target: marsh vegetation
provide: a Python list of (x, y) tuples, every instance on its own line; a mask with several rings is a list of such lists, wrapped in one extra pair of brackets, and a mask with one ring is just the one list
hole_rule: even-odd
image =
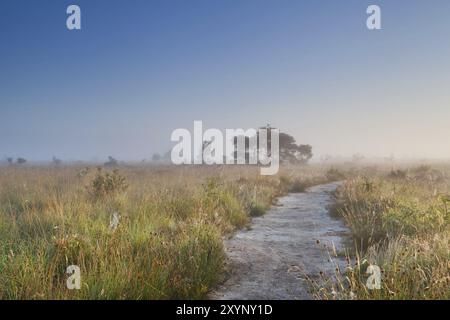
[[(354, 247), (352, 252), (347, 252), (347, 265), (345, 269), (336, 268), (337, 281), (329, 281), (326, 285), (317, 287), (316, 297), (324, 299), (450, 299), (450, 168), (446, 166), (428, 166), (422, 165), (393, 170), (364, 170), (345, 182), (338, 190), (337, 195), (338, 202), (334, 209), (334, 213), (343, 219), (352, 232)], [(367, 270), (370, 265), (379, 266), (381, 271), (380, 290), (369, 290), (367, 286)]]
[[(117, 168), (106, 168), (67, 166), (34, 167), (28, 166), (9, 166), (0, 168), (0, 299), (175, 299), (180, 298), (201, 299), (220, 278), (224, 260), (222, 237), (249, 224), (251, 216), (262, 215), (278, 196), (286, 192), (296, 183), (313, 184), (327, 180), (321, 168), (296, 168), (284, 170), (281, 176), (261, 177), (257, 167), (222, 167), (124, 166)], [(68, 290), (66, 286), (66, 268), (71, 264), (81, 267), (81, 290)], [(110, 228), (112, 218), (118, 226)]]
[[(384, 167), (326, 166), (283, 166), (278, 176), (261, 176), (256, 166), (175, 166), (153, 165), (88, 167), (61, 165), (56, 166), (8, 165), (0, 168), (0, 299), (201, 299), (222, 280), (225, 258), (223, 239), (232, 236), (235, 231), (250, 226), (252, 217), (264, 215), (280, 196), (292, 192), (302, 192), (309, 186), (347, 179), (338, 189), (333, 213), (347, 225), (353, 235), (347, 252), (347, 268), (338, 269), (333, 281), (327, 281), (329, 275), (323, 275), (323, 282), (312, 283), (316, 299), (450, 299), (450, 183), (448, 166), (416, 166), (391, 170)], [(367, 290), (365, 269), (371, 264), (380, 266), (382, 274), (382, 290)], [(81, 290), (68, 290), (66, 284), (66, 267), (77, 264), (81, 271)]]

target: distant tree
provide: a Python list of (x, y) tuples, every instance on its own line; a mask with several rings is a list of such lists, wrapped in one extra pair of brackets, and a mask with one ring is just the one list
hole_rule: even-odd
[(19, 157), (19, 159), (18, 157), (16, 161), (17, 163), (18, 164), (23, 164), (27, 162), (27, 160), (23, 158)]
[(62, 164), (62, 160), (59, 159), (54, 156), (53, 155), (52, 162), (53, 164), (57, 166)]
[(109, 156), (108, 159), (108, 161), (104, 163), (104, 166), (111, 167), (117, 166), (118, 165), (118, 161), (114, 158), (111, 156)]
[(354, 154), (352, 158), (353, 162), (358, 163), (364, 160), (365, 157), (363, 157), (365, 156), (359, 153), (356, 154)]
[(297, 145), (295, 140), (292, 136), (285, 133), (280, 133), (280, 138), (279, 136), (280, 141), (279, 146), (280, 144), (280, 160), (287, 162), (294, 163), (306, 164), (313, 156), (312, 150), (312, 146), (307, 144), (303, 145)]
[(13, 164), (14, 160), (12, 157), (8, 157), (7, 160), (8, 164), (11, 165)]
[(156, 162), (160, 161), (162, 157), (161, 156), (159, 153), (155, 153), (154, 155), (153, 153), (152, 160), (152, 161)]
[[(313, 156), (312, 149), (312, 145), (297, 145), (295, 139), (291, 135), (284, 133), (280, 132), (279, 137), (279, 143), (280, 161), (292, 163), (306, 164)], [(268, 153), (269, 157), (271, 154), (270, 148), (271, 144), (271, 140), (270, 129), (274, 129), (268, 126), (261, 129), (268, 129), (267, 141)], [(245, 156), (246, 162), (248, 162), (249, 156), (249, 137), (245, 136)], [(234, 139), (234, 143), (235, 149), (237, 146), (237, 136)], [(237, 151), (235, 151), (234, 156), (235, 160), (237, 157)], [(259, 144), (259, 132), (257, 138)]]
[(171, 150), (170, 150), (166, 152), (162, 158), (164, 161), (171, 161)]
[(297, 159), (301, 162), (299, 163), (305, 164), (313, 157), (312, 148), (312, 146), (310, 145), (300, 145), (298, 146)]
[(298, 147), (295, 140), (292, 136), (285, 133), (280, 133), (279, 137), (280, 159), (281, 160), (287, 162), (295, 162), (296, 160), (296, 154)]

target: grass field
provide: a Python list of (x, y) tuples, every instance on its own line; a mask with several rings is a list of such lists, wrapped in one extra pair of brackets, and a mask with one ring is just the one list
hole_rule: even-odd
[[(286, 169), (277, 177), (261, 177), (257, 167), (182, 167), (122, 166), (119, 170), (77, 167), (29, 167), (11, 166), (0, 168), (0, 299), (173, 299), (182, 298), (193, 299), (204, 298), (209, 289), (220, 279), (224, 258), (222, 237), (249, 224), (251, 215), (262, 215), (276, 197), (288, 191), (302, 191), (306, 186), (327, 181), (324, 169), (315, 167)], [(66, 286), (66, 267), (76, 265), (81, 268), (82, 290), (68, 290)], [(110, 226), (113, 215), (120, 218), (117, 227)]]
[[(225, 256), (221, 239), (232, 234), (234, 230), (248, 226), (252, 217), (264, 214), (280, 195), (290, 192), (301, 192), (308, 186), (348, 177), (337, 193), (337, 203), (332, 212), (344, 220), (351, 230), (354, 247), (348, 251), (348, 267), (337, 272), (338, 282), (329, 282), (316, 288), (316, 297), (322, 299), (450, 299), (450, 166), (412, 167), (394, 171), (379, 167), (329, 169), (330, 167), (312, 165), (283, 168), (277, 176), (261, 177), (258, 168), (247, 166), (208, 167), (138, 166), (120, 166), (117, 170), (105, 168), (72, 166), (5, 166), (0, 168), (0, 299), (201, 299), (222, 277)], [(365, 269), (371, 264), (379, 266), (382, 273), (381, 290), (367, 290)], [(82, 283), (80, 290), (68, 290), (66, 284), (68, 265), (80, 266)], [(113, 217), (118, 218), (118, 225), (111, 224)]]
[[(351, 230), (356, 253), (348, 252), (348, 264), (345, 270), (337, 269), (338, 283), (329, 283), (318, 290), (316, 297), (330, 299), (450, 299), (450, 166), (437, 166), (431, 167), (422, 165), (398, 170), (365, 170), (346, 182), (338, 191), (338, 203), (333, 212), (343, 218)], [(380, 290), (368, 290), (366, 272), (369, 265), (380, 266), (381, 275)]]

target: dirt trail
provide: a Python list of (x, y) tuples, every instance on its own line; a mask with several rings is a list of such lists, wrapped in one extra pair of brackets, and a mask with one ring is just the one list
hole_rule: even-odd
[[(227, 281), (208, 296), (212, 299), (312, 299), (307, 283), (304, 279), (305, 274), (316, 279), (321, 270), (327, 274), (333, 274), (334, 267), (333, 263), (328, 262), (328, 252), (334, 245), (338, 251), (342, 248), (343, 237), (348, 231), (340, 220), (335, 219), (330, 216), (327, 208), (333, 201), (333, 193), (337, 187), (338, 182), (309, 188), (306, 193), (296, 194), (291, 194), (279, 200), (279, 205), (274, 207), (262, 217), (254, 218), (250, 230), (239, 231), (235, 236), (224, 242), (228, 258), (229, 277)], [(338, 259), (339, 264), (344, 262)]]

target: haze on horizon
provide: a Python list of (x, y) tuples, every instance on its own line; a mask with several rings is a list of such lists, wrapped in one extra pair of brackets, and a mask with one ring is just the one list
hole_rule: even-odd
[[(53, 156), (66, 160), (104, 160), (109, 154), (120, 160), (150, 159), (153, 152), (166, 153), (174, 143), (170, 142), (171, 131), (178, 128), (192, 129), (194, 120), (202, 120), (205, 128), (252, 128), (269, 123), (294, 136), (298, 143), (311, 144), (316, 158), (326, 154), (348, 156), (358, 153), (371, 157), (450, 158), (450, 40), (450, 2), (446, 0), (370, 0), (327, 1), (249, 0), (237, 2), (223, 0), (163, 1), (136, 0), (131, 3), (117, 0), (36, 1), (6, 0), (0, 3), (0, 157), (24, 157), (31, 160), (49, 160)], [(67, 5), (78, 4), (82, 11), (82, 31), (68, 31), (65, 26)], [(366, 7), (377, 3), (382, 9), (382, 31), (369, 31), (366, 27)]]

